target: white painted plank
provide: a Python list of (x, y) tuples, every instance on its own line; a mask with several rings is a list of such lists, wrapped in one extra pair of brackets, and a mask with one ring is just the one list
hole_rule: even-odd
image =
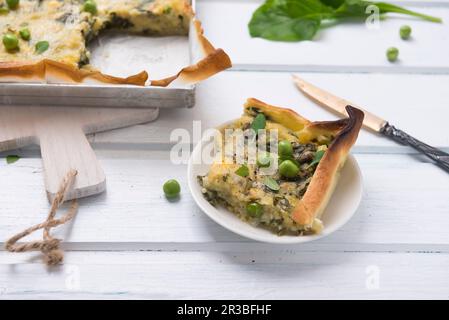
[(124, 252), (116, 253), (100, 252), (66, 253), (66, 265), (49, 269), (31, 256), (13, 256), (0, 252), (0, 299), (140, 299), (292, 299), (388, 299), (393, 298), (424, 299), (447, 299), (449, 295), (448, 254), (366, 253), (309, 253), (280, 250), (268, 253), (243, 253), (221, 252), (212, 253), (192, 252), (146, 252), (134, 253)]
[[(416, 72), (449, 73), (449, 44), (448, 39), (449, 27), (447, 23), (437, 24), (406, 17), (392, 17), (381, 22), (378, 29), (369, 29), (362, 23), (347, 23), (321, 31), (315, 40), (296, 43), (275, 42), (250, 37), (247, 26), (252, 14), (261, 2), (255, 1), (204, 1), (198, 3), (197, 13), (204, 22), (204, 27), (209, 38), (218, 46), (225, 48), (232, 58), (235, 68), (239, 70), (275, 70), (302, 71), (393, 72)], [(406, 6), (410, 9), (441, 17), (445, 21), (449, 21), (449, 9), (445, 6), (421, 6)], [(397, 46), (400, 50), (400, 62), (393, 64), (389, 63), (385, 56), (386, 49), (391, 46)], [(399, 29), (405, 22), (413, 27), (413, 41), (402, 41), (399, 37)]]
[[(139, 159), (125, 151), (125, 157), (113, 159), (99, 155), (107, 177), (108, 188), (106, 194), (80, 201), (80, 211), (72, 225), (58, 229), (55, 234), (65, 239), (67, 248), (76, 250), (115, 249), (187, 249), (192, 244), (201, 249), (231, 246), (236, 247), (248, 241), (220, 227), (203, 214), (193, 201), (187, 188), (185, 166), (170, 164), (167, 153), (142, 153)], [(405, 155), (357, 155), (364, 178), (364, 195), (360, 209), (348, 224), (332, 236), (303, 246), (309, 250), (321, 249), (338, 251), (347, 250), (381, 251), (394, 249), (407, 250), (438, 250), (449, 251), (449, 204), (447, 194), (449, 187), (449, 175), (433, 165)], [(44, 220), (49, 207), (44, 194), (40, 159), (26, 158), (12, 165), (6, 165), (1, 160), (0, 175), (0, 242), (4, 241), (18, 231)], [(181, 199), (174, 203), (166, 200), (162, 191), (162, 185), (169, 178), (179, 179), (183, 190)]]
[[(93, 140), (96, 145), (108, 148), (112, 143), (127, 148), (137, 148), (139, 145), (144, 148), (150, 148), (149, 144), (167, 144), (172, 130), (176, 128), (184, 128), (192, 132), (192, 121), (199, 120), (204, 130), (240, 116), (244, 101), (249, 97), (255, 97), (273, 104), (292, 108), (311, 120), (329, 120), (337, 118), (307, 98), (294, 87), (290, 73), (277, 72), (225, 72), (210, 79), (200, 85), (197, 90), (197, 103), (193, 109), (162, 109), (158, 120), (149, 124), (96, 135)], [(300, 73), (305, 79), (361, 106), (388, 120), (393, 124), (432, 145), (449, 149), (449, 134), (445, 134), (449, 115), (449, 76), (439, 75), (424, 75), (362, 74), (342, 74)], [(356, 152), (410, 152), (411, 150), (379, 137), (367, 131), (362, 131), (355, 148)], [(199, 138), (193, 136), (195, 143)]]

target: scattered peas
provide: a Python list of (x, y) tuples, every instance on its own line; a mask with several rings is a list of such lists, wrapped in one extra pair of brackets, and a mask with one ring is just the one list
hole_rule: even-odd
[(281, 141), (280, 141), (278, 145), (278, 152), (280, 157), (282, 158), (286, 158), (291, 157), (293, 153), (293, 149), (291, 144), (289, 141), (285, 140)]
[(15, 50), (19, 48), (19, 43), (17, 38), (14, 34), (10, 33), (9, 33), (3, 36), (3, 43), (4, 47), (8, 50)]
[(9, 13), (9, 9), (5, 7), (0, 7), (0, 15), (5, 15)]
[(163, 190), (167, 198), (174, 198), (178, 196), (180, 192), (181, 189), (179, 184), (176, 180), (172, 179), (166, 181), (163, 186)]
[(83, 7), (83, 11), (88, 12), (94, 15), (95, 14), (97, 13), (97, 6), (95, 2), (96, 1), (91, 0), (87, 0), (86, 2), (85, 0)]
[(398, 49), (394, 47), (389, 47), (386, 54), (387, 55), (387, 59), (391, 62), (395, 62), (398, 58), (399, 54), (399, 50)]
[(257, 218), (262, 216), (263, 212), (263, 208), (260, 204), (255, 202), (250, 202), (252, 203), (247, 204), (246, 209), (247, 212), (250, 216), (255, 217)]
[(259, 153), (257, 160), (257, 164), (260, 168), (261, 167), (265, 168), (270, 166), (273, 159), (269, 152), (264, 152), (260, 154)]
[(279, 173), (283, 176), (288, 178), (292, 178), (294, 177), (298, 174), (299, 170), (298, 166), (292, 161), (290, 160), (284, 160), (279, 166)]
[(410, 38), (412, 31), (411, 27), (407, 25), (403, 25), (400, 29), (400, 37), (404, 40), (406, 40)]
[(18, 7), (20, 0), (6, 0), (6, 2), (9, 8), (12, 9), (16, 9)]
[(24, 28), (20, 30), (19, 33), (22, 39), (27, 41), (30, 40), (31, 36), (30, 32), (28, 28)]

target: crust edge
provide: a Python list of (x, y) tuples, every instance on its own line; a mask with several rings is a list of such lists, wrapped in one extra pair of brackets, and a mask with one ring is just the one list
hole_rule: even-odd
[[(89, 83), (118, 84), (144, 86), (147, 85), (148, 75), (146, 71), (124, 78), (104, 74), (99, 71), (80, 69), (67, 64), (49, 59), (44, 59), (39, 61), (33, 62), (20, 61), (16, 62), (0, 62), (0, 82), (27, 82), (50, 83)], [(198, 41), (204, 55), (198, 62), (183, 68), (175, 75), (162, 79), (150, 80), (148, 86), (152, 86), (167, 87), (176, 80), (186, 84), (194, 84), (204, 80), (226, 69), (232, 67), (232, 63), (230, 58), (223, 49), (216, 49), (205, 36), (201, 23), (198, 19), (192, 18), (192, 25)]]
[(351, 106), (346, 107), (349, 118), (337, 121), (325, 123), (319, 123), (319, 127), (316, 123), (312, 123), (308, 130), (313, 131), (318, 129), (323, 130), (329, 126), (329, 131), (334, 132), (336, 127), (345, 124), (338, 133), (319, 163), (304, 196), (293, 211), (292, 217), (299, 225), (312, 226), (315, 219), (320, 217), (327, 205), (338, 181), (340, 171), (345, 163), (349, 151), (356, 141), (364, 119), (364, 113), (360, 110)]

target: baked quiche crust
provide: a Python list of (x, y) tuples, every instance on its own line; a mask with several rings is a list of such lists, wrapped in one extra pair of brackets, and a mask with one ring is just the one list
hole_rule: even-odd
[[(19, 7), (6, 14), (0, 14), (0, 28), (3, 34), (12, 33), (19, 38), (19, 50), (8, 50), (1, 45), (0, 52), (0, 82), (77, 83), (95, 83), (167, 86), (175, 80), (187, 83), (197, 83), (231, 66), (230, 57), (221, 49), (216, 49), (205, 37), (200, 21), (196, 19), (188, 0), (95, 0), (98, 10), (96, 14), (82, 11), (83, 0), (21, 0)], [(150, 79), (146, 71), (124, 78), (104, 74), (88, 64), (90, 54), (85, 45), (98, 35), (102, 30), (111, 28), (133, 33), (159, 36), (186, 35), (191, 32), (198, 41), (204, 55), (197, 62), (180, 70), (177, 74), (163, 79)], [(49, 42), (49, 50), (40, 53), (36, 52), (35, 45), (41, 39)], [(27, 40), (21, 39), (19, 35), (21, 28), (28, 28), (31, 32), (31, 39)], [(0, 0), (0, 7), (6, 7), (5, 0)]]
[[(264, 179), (258, 164), (244, 164), (249, 169), (244, 177), (239, 174), (240, 164), (219, 160), (214, 162), (206, 175), (198, 177), (199, 182), (203, 189), (204, 197), (214, 205), (223, 205), (243, 220), (257, 226), (262, 227), (279, 234), (290, 234), (319, 233), (323, 227), (320, 218), (336, 186), (340, 172), (352, 146), (355, 142), (363, 122), (364, 115), (362, 111), (350, 106), (346, 107), (349, 117), (345, 119), (334, 121), (311, 122), (292, 110), (270, 105), (251, 97), (244, 105), (244, 115), (233, 123), (219, 129), (222, 133), (227, 129), (245, 129), (252, 123), (257, 115), (261, 113), (266, 117), (266, 131), (277, 129), (279, 141), (286, 140), (290, 142), (293, 147), (293, 153), (292, 160), (298, 164), (299, 171), (294, 177), (286, 178), (280, 175), (280, 170), (269, 175), (270, 181), (275, 181), (276, 188), (264, 185)], [(248, 203), (258, 203), (264, 212), (256, 217), (248, 212)], [(312, 160), (320, 150), (324, 151), (317, 165)], [(222, 141), (223, 146), (227, 143)]]

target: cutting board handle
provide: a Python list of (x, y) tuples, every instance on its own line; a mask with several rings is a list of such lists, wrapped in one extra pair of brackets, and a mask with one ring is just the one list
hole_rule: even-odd
[(51, 126), (46, 126), (46, 130), (42, 130), (39, 135), (39, 141), (42, 155), (44, 170), (45, 184), (48, 198), (51, 201), (57, 192), (60, 184), (70, 169), (76, 169), (78, 173), (74, 186), (67, 196), (66, 200), (68, 200), (85, 197), (103, 192), (106, 188), (106, 180), (104, 172), (82, 129), (75, 126), (62, 126), (54, 124)]

